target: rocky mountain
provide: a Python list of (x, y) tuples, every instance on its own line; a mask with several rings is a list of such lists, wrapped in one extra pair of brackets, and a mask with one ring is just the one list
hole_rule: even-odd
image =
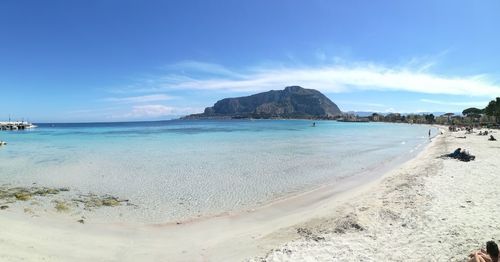
[(211, 107), (207, 107), (203, 113), (186, 116), (184, 119), (211, 118), (329, 118), (342, 114), (337, 105), (317, 90), (303, 88), (299, 86), (290, 86), (282, 90), (274, 90), (243, 97), (231, 98), (227, 98), (220, 100)]

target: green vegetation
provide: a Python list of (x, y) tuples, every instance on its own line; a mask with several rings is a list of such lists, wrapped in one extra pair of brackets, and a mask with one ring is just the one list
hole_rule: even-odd
[[(398, 113), (382, 114), (375, 113), (365, 118), (367, 121), (380, 122), (408, 123), (413, 124), (430, 124), (453, 125), (478, 125), (492, 127), (499, 127), (500, 123), (500, 97), (497, 98), (489, 102), (487, 106), (483, 109), (473, 107), (462, 110), (462, 115), (457, 115), (453, 113), (446, 113), (440, 116), (435, 116), (432, 114), (413, 114), (403, 115)], [(353, 115), (346, 118), (352, 119), (364, 119)]]
[(30, 192), (26, 192), (25, 191), (21, 192), (18, 192), (14, 194), (15, 198), (18, 200), (25, 201), (30, 200), (32, 196)]
[(495, 122), (498, 123), (500, 119), (500, 97), (497, 97), (496, 99), (489, 102), (489, 103), (483, 111), (488, 116), (493, 117), (495, 118)]
[(475, 108), (474, 107), (465, 109), (462, 113), (465, 117), (464, 121), (461, 121), (460, 124), (475, 124), (491, 126), (495, 126), (499, 123), (500, 117), (500, 96), (495, 99), (490, 101), (487, 106), (483, 109)]
[(70, 210), (70, 209), (66, 202), (60, 201), (53, 201), (57, 204), (55, 204), (55, 209), (59, 212), (66, 212)]
[(462, 114), (465, 116), (470, 117), (479, 117), (484, 111), (484, 110), (472, 107), (473, 108), (468, 108), (464, 110), (463, 110)]
[[(54, 188), (33, 186), (31, 187), (10, 187), (7, 185), (0, 185), (0, 211), (9, 208), (8, 204), (29, 201), (32, 206), (41, 205), (39, 201), (42, 201), (42, 198), (46, 198), (51, 199), (55, 209), (59, 212), (67, 212), (74, 208), (83, 208), (86, 210), (90, 210), (103, 207), (114, 207), (123, 205), (134, 206), (128, 200), (109, 195), (98, 195), (92, 194), (82, 195), (80, 194), (76, 196), (72, 195), (59, 195), (59, 194), (70, 190), (67, 188)], [(30, 214), (34, 214), (34, 212), (31, 208), (25, 207), (24, 211)], [(68, 198), (73, 196), (72, 200)]]
[(402, 115), (398, 113), (392, 113), (385, 115), (375, 113), (368, 117), (369, 122), (370, 121), (377, 122), (391, 122), (400, 123), (423, 124), (432, 124), (436, 123), (436, 117), (432, 114), (414, 114)]

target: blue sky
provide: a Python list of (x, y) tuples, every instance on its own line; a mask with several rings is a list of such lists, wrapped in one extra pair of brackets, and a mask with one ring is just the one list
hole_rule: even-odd
[(72, 0), (48, 1), (0, 0), (0, 118), (28, 118), (35, 122), (125, 121), (166, 119), (185, 114), (199, 112), (219, 99), (296, 85), (321, 90), (343, 110), (391, 112), (458, 111), (471, 106), (484, 107), (494, 96), (500, 96), (500, 33), (500, 1), (323, 1), (316, 0), (236, 1), (204, 1)]

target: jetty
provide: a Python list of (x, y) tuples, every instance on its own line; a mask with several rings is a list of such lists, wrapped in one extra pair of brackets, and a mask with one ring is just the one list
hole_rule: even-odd
[(37, 126), (25, 121), (11, 121), (7, 122), (0, 122), (0, 130), (22, 130), (31, 129), (37, 127)]

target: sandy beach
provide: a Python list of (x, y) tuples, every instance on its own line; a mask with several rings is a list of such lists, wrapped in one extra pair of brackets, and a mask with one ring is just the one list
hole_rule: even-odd
[(218, 262), (455, 261), (500, 262), (500, 189), (500, 72), (498, 64), (500, 1), (223, 1), (140, 1), (106, 0), (66, 1), (0, 1), (0, 81), (0, 262)]
[[(41, 216), (12, 209), (0, 210), (0, 261), (6, 261), (355, 261), (463, 261), (472, 250), (482, 247), (486, 241), (500, 239), (500, 226), (495, 224), (500, 214), (498, 201), (500, 193), (495, 182), (500, 163), (497, 152), (500, 146), (499, 142), (487, 141), (487, 137), (471, 134), (465, 139), (458, 138), (464, 132), (446, 133), (436, 138), (415, 158), (388, 172), (380, 179), (366, 183), (347, 182), (344, 187), (325, 187), (280, 201), (249, 212), (230, 214), (179, 224), (174, 223), (149, 225), (117, 223), (76, 223), (74, 217), (49, 212)], [(451, 152), (458, 147), (464, 148), (477, 157), (475, 161), (463, 162), (453, 159), (441, 159), (440, 155)]]
[[(388, 173), (382, 181), (368, 191), (350, 199), (347, 203), (339, 207), (331, 216), (316, 219), (295, 227), (301, 236), (296, 240), (283, 245), (267, 254), (262, 260), (267, 261), (466, 261), (466, 257), (471, 251), (483, 247), (487, 240), (500, 240), (500, 227), (497, 223), (500, 212), (498, 199), (500, 195), (497, 179), (500, 162), (498, 154), (499, 144), (495, 141), (488, 141), (487, 137), (475, 134), (467, 135), (462, 131), (441, 135), (417, 158)], [(476, 157), (476, 161), (464, 162), (453, 159), (440, 159), (440, 155), (450, 152), (459, 147), (467, 149)], [(466, 139), (456, 137), (466, 136)]]

